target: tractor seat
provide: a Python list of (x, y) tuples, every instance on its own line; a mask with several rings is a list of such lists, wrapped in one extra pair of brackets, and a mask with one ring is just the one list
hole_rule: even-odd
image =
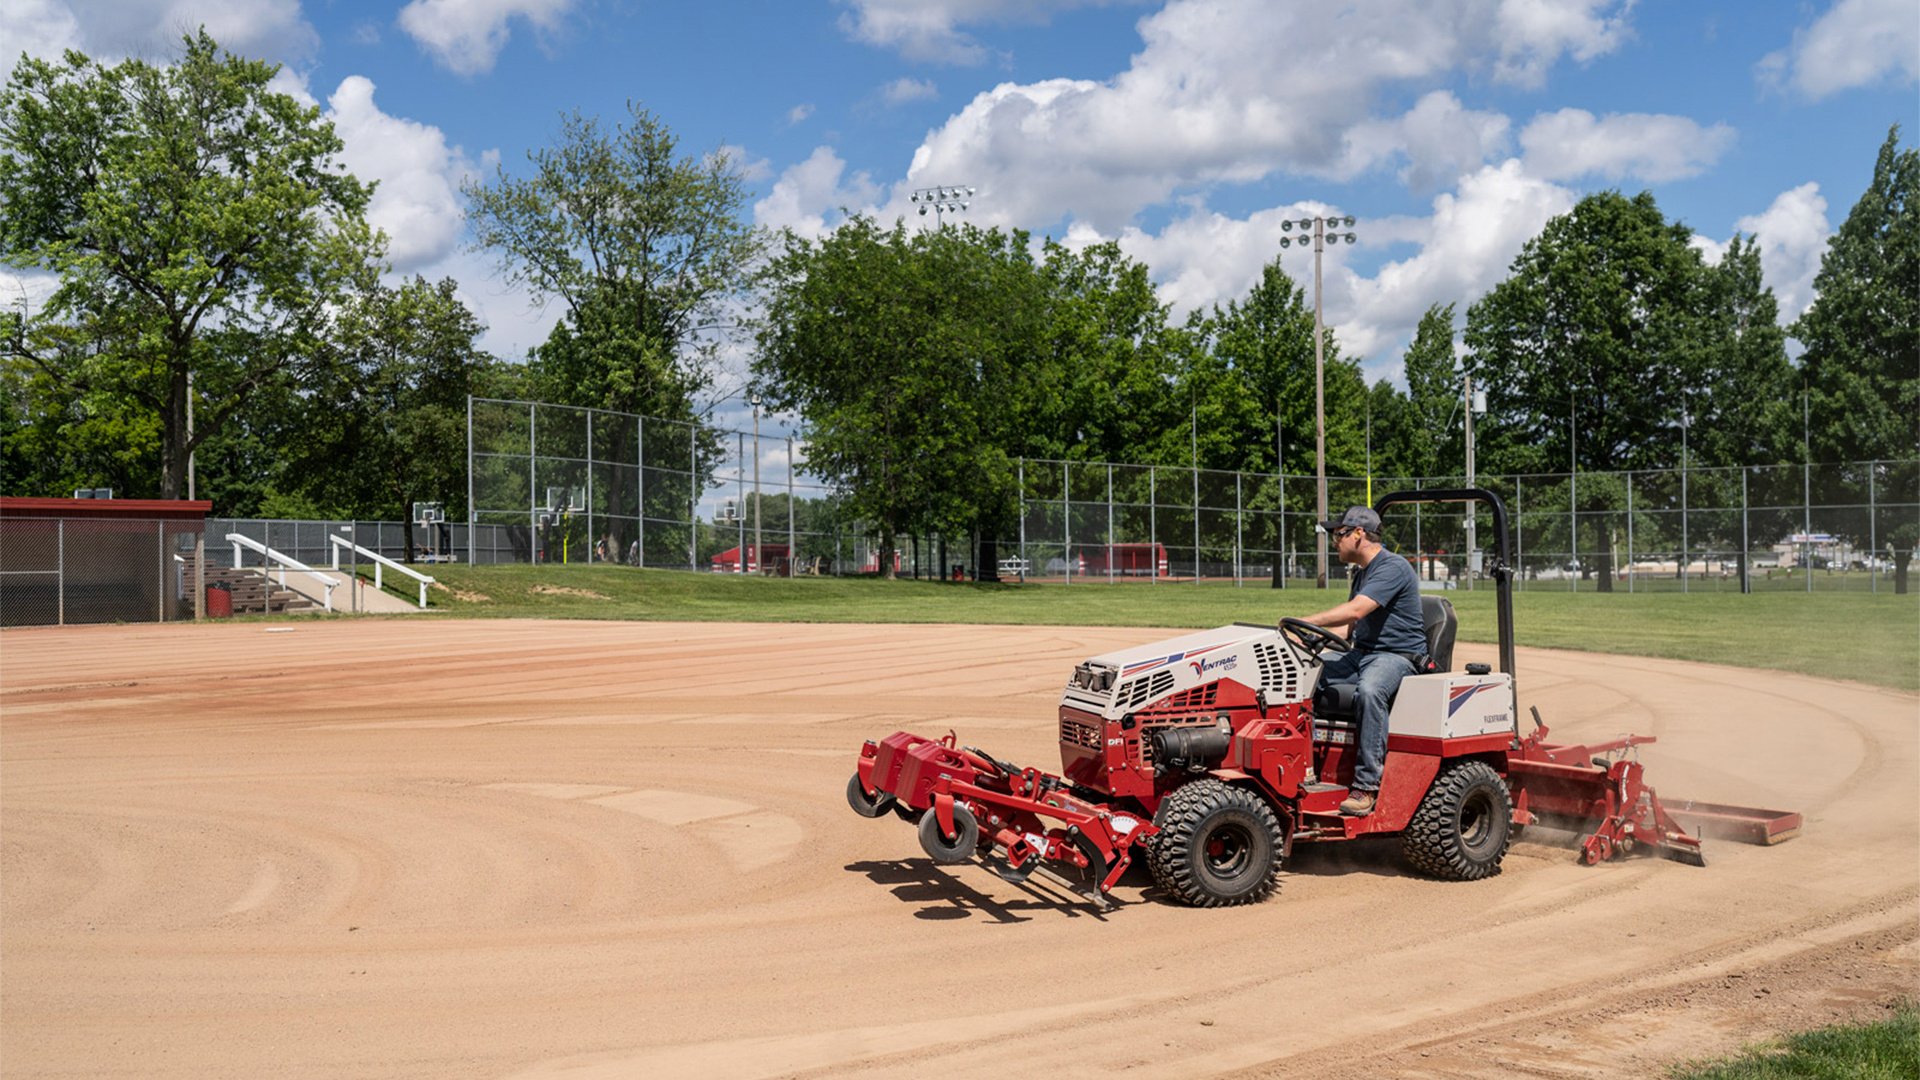
[[(1453, 607), (1444, 597), (1421, 595), (1421, 606), (1427, 641), (1427, 652), (1436, 665), (1435, 673), (1451, 671), (1451, 657), (1458, 622)], [(1356, 686), (1351, 683), (1323, 684), (1314, 691), (1313, 706), (1316, 720), (1357, 720)]]

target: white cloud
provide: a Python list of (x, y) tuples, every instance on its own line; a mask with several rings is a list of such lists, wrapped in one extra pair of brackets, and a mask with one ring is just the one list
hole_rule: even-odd
[(929, 80), (919, 80), (907, 77), (902, 77), (885, 84), (880, 91), (881, 99), (889, 106), (896, 106), (919, 100), (931, 99), (938, 96), (937, 86)]
[(1503, 114), (1466, 110), (1450, 91), (1431, 91), (1399, 119), (1363, 121), (1346, 132), (1344, 157), (1330, 175), (1346, 179), (1387, 160), (1402, 159), (1407, 163), (1398, 174), (1403, 183), (1417, 189), (1429, 189), (1449, 183), (1483, 164), (1487, 158), (1507, 148), (1510, 122)]
[[(1777, 298), (1782, 326), (1791, 323), (1812, 303), (1815, 294), (1813, 284), (1833, 230), (1826, 217), (1827, 204), (1816, 183), (1808, 182), (1779, 194), (1764, 212), (1743, 217), (1734, 224), (1735, 231), (1755, 238), (1760, 248), (1763, 278)], [(1713, 263), (1723, 258), (1728, 243), (1696, 235), (1691, 242)]]
[(1705, 127), (1686, 117), (1651, 114), (1611, 114), (1601, 119), (1584, 110), (1568, 108), (1536, 117), (1519, 135), (1528, 173), (1545, 179), (1564, 180), (1595, 174), (1614, 180), (1632, 176), (1653, 183), (1695, 176), (1716, 162), (1735, 140), (1734, 130), (1723, 123)]
[(1054, 11), (1119, 3), (1138, 3), (1142, 0), (838, 0), (847, 10), (840, 19), (841, 30), (858, 41), (899, 52), (906, 59), (961, 65), (980, 64), (990, 57), (989, 51), (960, 27), (966, 24), (1019, 23), (1044, 23)]
[(298, 0), (250, 0), (246, 4), (205, 0), (9, 0), (0, 4), (0, 26), (5, 27), (5, 54), (14, 58), (21, 52), (41, 58), (57, 58), (65, 48), (77, 49), (98, 60), (112, 61), (137, 55), (161, 62), (179, 53), (182, 36), (202, 26), (221, 47), (236, 54), (294, 63), (312, 56), (319, 37), (302, 16)]
[(991, 223), (1048, 223), (1070, 213), (1108, 235), (1121, 229), (1140, 208), (1164, 201), (1184, 188), (1258, 179), (1282, 172), (1337, 176), (1372, 163), (1404, 157), (1409, 180), (1437, 182), (1503, 148), (1506, 132), (1502, 117), (1463, 109), (1451, 95), (1429, 95), (1398, 121), (1376, 121), (1368, 112), (1386, 91), (1463, 70), (1506, 80), (1535, 80), (1560, 58), (1589, 59), (1617, 45), (1629, 4), (1616, 0), (1383, 0), (1363, 5), (1278, 5), (1252, 0), (1174, 0), (1139, 23), (1144, 44), (1125, 71), (1105, 81), (1059, 79), (998, 86), (981, 94), (927, 137), (916, 154), (904, 188), (957, 180), (992, 189)]
[(1499, 53), (1495, 66), (1496, 78), (1535, 88), (1543, 82), (1546, 70), (1563, 53), (1583, 64), (1620, 46), (1630, 32), (1625, 19), (1633, 4), (1602, 0), (1502, 0), (1495, 17), (1495, 32)]
[(742, 180), (753, 184), (772, 175), (771, 163), (767, 158), (754, 156), (744, 147), (732, 144), (723, 144), (717, 153), (725, 155)]
[(464, 207), (459, 191), (461, 183), (476, 172), (476, 165), (457, 147), (450, 147), (441, 129), (384, 113), (374, 101), (375, 85), (357, 74), (344, 79), (328, 100), (328, 114), (344, 144), (342, 162), (361, 180), (378, 181), (368, 212), (369, 222), (389, 235), (389, 258), (396, 271), (408, 272), (439, 261), (454, 250), (464, 228)]
[(820, 146), (805, 160), (784, 170), (768, 195), (754, 205), (754, 223), (773, 229), (790, 228), (803, 237), (814, 238), (828, 231), (828, 217), (844, 207), (858, 211), (868, 209), (880, 191), (864, 171), (844, 179), (845, 163), (830, 147)]
[(1920, 19), (1911, 0), (1840, 0), (1810, 26), (1796, 32), (1790, 48), (1767, 55), (1758, 66), (1762, 80), (1777, 85), (1784, 84), (1815, 100), (1844, 90), (1876, 84), (1884, 80), (1910, 83), (1920, 78)]
[(811, 103), (802, 103), (792, 107), (788, 112), (787, 121), (788, 126), (796, 125), (808, 119), (815, 111), (815, 106)]
[(458, 74), (470, 76), (489, 72), (510, 37), (509, 23), (514, 19), (523, 20), (545, 35), (558, 31), (574, 0), (412, 0), (398, 14), (399, 26), (443, 66)]

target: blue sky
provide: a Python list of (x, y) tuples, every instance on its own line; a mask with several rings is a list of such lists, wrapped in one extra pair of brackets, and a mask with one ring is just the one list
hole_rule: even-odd
[[(458, 186), (464, 177), (520, 167), (570, 109), (617, 120), (630, 99), (656, 111), (694, 152), (730, 147), (748, 171), (759, 223), (817, 235), (849, 207), (893, 218), (916, 186), (968, 182), (979, 190), (966, 217), (1080, 243), (1113, 238), (1152, 267), (1164, 299), (1180, 311), (1240, 296), (1276, 251), (1280, 221), (1320, 210), (1357, 216), (1359, 244), (1326, 257), (1326, 309), (1339, 343), (1375, 377), (1397, 377), (1400, 353), (1429, 303), (1470, 303), (1501, 278), (1520, 245), (1587, 191), (1652, 189), (1666, 212), (1693, 227), (1710, 258), (1736, 230), (1759, 234), (1767, 275), (1789, 320), (1807, 305), (1823, 245), (1868, 182), (1875, 150), (1895, 122), (1910, 145), (1920, 132), (1920, 3), (1910, 0), (1624, 2), (1620, 0), (1243, 0), (823, 0), (813, 3), (667, 3), (642, 0), (421, 0), (381, 4), (337, 0), (0, 0), (3, 51), (164, 58), (181, 31), (201, 22), (230, 49), (284, 62), (283, 87), (325, 106), (346, 141), (349, 167), (380, 182), (372, 217), (389, 232), (396, 272), (455, 277), (490, 327), (486, 344), (500, 355), (522, 356), (559, 314), (501, 286), (486, 256), (467, 250)], [(737, 390), (743, 351), (734, 350), (720, 392)], [(1312, 267), (1295, 249), (1282, 264), (1308, 282)]]

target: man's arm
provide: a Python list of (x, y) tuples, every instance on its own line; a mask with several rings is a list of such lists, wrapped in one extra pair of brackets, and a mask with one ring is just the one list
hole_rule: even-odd
[(1305, 617), (1305, 621), (1331, 629), (1348, 626), (1369, 615), (1380, 607), (1376, 601), (1364, 595), (1357, 595), (1346, 602), (1334, 608)]

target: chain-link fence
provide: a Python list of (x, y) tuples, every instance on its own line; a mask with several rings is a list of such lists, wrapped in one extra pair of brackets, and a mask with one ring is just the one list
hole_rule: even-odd
[(110, 517), (9, 516), (0, 519), (0, 626), (59, 625), (93, 623), (169, 621), (194, 617), (191, 559), (203, 524), (198, 520)]
[[(1518, 588), (1579, 591), (1880, 590), (1902, 551), (1910, 554), (1920, 537), (1920, 462), (1904, 461), (1567, 474), (1479, 475), (1475, 484), (1499, 494), (1508, 511)], [(1063, 581), (1182, 581), (1190, 583), (1277, 583), (1317, 577), (1315, 477), (1094, 463), (1026, 460), (1019, 464), (1020, 533), (1011, 567), (1030, 577)], [(1415, 560), (1422, 579), (1443, 587), (1470, 582), (1475, 551), (1493, 549), (1491, 512), (1432, 502), (1395, 509), (1386, 525), (1387, 545)], [(1391, 491), (1463, 487), (1463, 477), (1328, 477), (1328, 512), (1368, 503)], [(1329, 562), (1329, 576), (1343, 576), (1337, 562)]]
[[(876, 572), (880, 545), (870, 526), (846, 515), (837, 491), (807, 470), (804, 445), (791, 437), (533, 402), (473, 399), (469, 427), (471, 522), (442, 526), (438, 544), (473, 562), (617, 562), (651, 567), (802, 575)], [(1477, 481), (1507, 503), (1520, 589), (1600, 590), (1881, 589), (1898, 547), (1910, 552), (1920, 529), (1920, 461), (1482, 476)], [(898, 572), (912, 576), (997, 575), (1028, 580), (1282, 585), (1317, 577), (1316, 478), (1171, 466), (1027, 459), (1017, 463), (1018, 514), (1013, 536), (894, 538)], [(1451, 503), (1397, 509), (1388, 525), (1388, 545), (1416, 560), (1430, 588), (1472, 584), (1473, 551), (1492, 548), (1490, 515)], [(1328, 477), (1328, 506), (1334, 512), (1396, 490), (1461, 487), (1464, 477)], [(995, 566), (978, 567), (982, 539), (993, 541)], [(1329, 555), (1329, 577), (1344, 571)]]

